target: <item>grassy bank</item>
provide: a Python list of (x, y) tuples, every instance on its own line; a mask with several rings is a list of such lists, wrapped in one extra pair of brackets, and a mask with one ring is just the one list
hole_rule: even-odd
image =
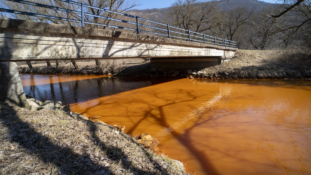
[(77, 115), (70, 115), (60, 110), (49, 110), (43, 109), (38, 111), (32, 112), (26, 109), (14, 106), (9, 106), (0, 102), (0, 174), (30, 174), (34, 173), (41, 174), (187, 174), (184, 170), (182, 163), (156, 154), (151, 151), (146, 149), (130, 136), (120, 132), (110, 126), (103, 123), (95, 123)]

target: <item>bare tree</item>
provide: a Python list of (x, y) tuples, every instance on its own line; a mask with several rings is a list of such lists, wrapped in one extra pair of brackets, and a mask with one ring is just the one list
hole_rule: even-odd
[[(136, 1), (124, 0), (84, 0), (88, 5), (95, 6), (103, 9), (107, 9), (113, 11), (124, 12), (137, 6), (138, 5), (134, 2)], [(114, 13), (109, 12), (105, 12), (104, 10), (95, 9), (91, 8), (88, 8), (88, 13), (99, 16), (105, 16), (111, 18), (115, 18), (119, 15)], [(96, 23), (110, 24), (111, 20), (103, 18), (86, 16), (86, 21)], [(97, 26), (93, 26), (96, 27), (101, 28), (103, 27)]]
[(275, 27), (275, 21), (277, 20), (270, 18), (271, 11), (274, 9), (269, 8), (268, 9), (264, 9), (260, 12), (255, 15), (249, 20), (251, 24), (251, 26), (249, 34), (249, 41), (252, 46), (257, 49), (261, 49), (261, 50), (265, 49), (267, 45), (275, 34), (277, 33), (277, 31)]
[(218, 36), (227, 38), (229, 40), (233, 40), (239, 29), (245, 25), (249, 24), (249, 19), (253, 13), (253, 11), (250, 11), (243, 7), (238, 7), (234, 9), (229, 11), (219, 11), (216, 19), (217, 21), (215, 30), (213, 30), (213, 33)]
[(289, 0), (284, 0), (284, 3), (280, 10), (276, 13), (272, 15), (272, 18), (277, 19), (277, 26), (280, 31), (284, 33), (285, 32), (288, 34), (284, 41), (291, 38), (292, 36), (301, 30), (302, 34), (310, 30), (308, 30), (311, 26), (311, 0), (295, 0), (287, 1)]
[(208, 2), (204, 1), (196, 0), (177, 0), (173, 5), (171, 11), (169, 11), (168, 16), (170, 23), (175, 26), (186, 29), (189, 29), (196, 32), (204, 32), (210, 30), (213, 25), (212, 24), (213, 18), (218, 5), (219, 1), (213, 0)]

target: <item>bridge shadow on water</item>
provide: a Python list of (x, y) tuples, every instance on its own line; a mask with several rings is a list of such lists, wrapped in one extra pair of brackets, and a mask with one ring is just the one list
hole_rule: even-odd
[[(133, 90), (158, 84), (176, 80), (171, 78), (156, 79), (140, 78), (110, 78), (106, 77), (80, 80), (73, 80), (62, 82), (61, 76), (35, 75), (27, 75), (23, 74), (25, 75), (21, 75), (22, 79), (27, 82), (31, 86), (24, 86), (25, 94), (34, 98), (41, 101), (50, 100), (55, 102), (57, 101), (61, 101), (65, 104), (70, 104), (88, 101), (94, 99), (119, 93)], [(41, 80), (46, 80), (49, 79), (49, 83), (45, 84), (40, 83)]]

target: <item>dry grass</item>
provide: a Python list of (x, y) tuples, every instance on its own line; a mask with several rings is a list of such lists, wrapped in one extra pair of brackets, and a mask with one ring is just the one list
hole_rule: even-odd
[(95, 123), (77, 115), (70, 116), (62, 111), (44, 110), (33, 112), (17, 107), (12, 107), (0, 102), (0, 174), (99, 174), (186, 174), (181, 163), (162, 156), (157, 155), (138, 144), (135, 139), (114, 129), (110, 126), (103, 123)]
[[(311, 64), (311, 60), (310, 56), (302, 50), (238, 50), (232, 60), (219, 65), (204, 69), (207, 77), (213, 76), (228, 76), (233, 78), (235, 77), (239, 77), (239, 74), (244, 71), (248, 74), (250, 78), (259, 77), (256, 75), (263, 71), (267, 74), (275, 74), (275, 72), (279, 75), (274, 77), (285, 77), (283, 78), (291, 77), (295, 77), (300, 78), (304, 76), (309, 78)], [(266, 78), (273, 77), (274, 76), (266, 76)]]
[(284, 50), (286, 51), (278, 52), (274, 55), (274, 56), (272, 60), (267, 59), (263, 62), (266, 64), (272, 63), (281, 65), (286, 66), (291, 68), (303, 70), (310, 69), (311, 65), (311, 55), (305, 50)]

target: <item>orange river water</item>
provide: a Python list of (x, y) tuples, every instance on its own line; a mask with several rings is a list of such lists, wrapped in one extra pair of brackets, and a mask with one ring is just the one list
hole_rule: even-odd
[(132, 135), (148, 133), (160, 141), (160, 148), (163, 153), (184, 163), (187, 171), (200, 175), (207, 174), (228, 174), (232, 175), (251, 174), (311, 174), (311, 81), (251, 80), (253, 81), (242, 80), (218, 81), (181, 79), (175, 80), (123, 80), (92, 76), (88, 77), (72, 76), (21, 75), (23, 82), (25, 93), (41, 100), (60, 100), (70, 105), (72, 111), (90, 117), (94, 117), (106, 123), (126, 126), (126, 132)]

